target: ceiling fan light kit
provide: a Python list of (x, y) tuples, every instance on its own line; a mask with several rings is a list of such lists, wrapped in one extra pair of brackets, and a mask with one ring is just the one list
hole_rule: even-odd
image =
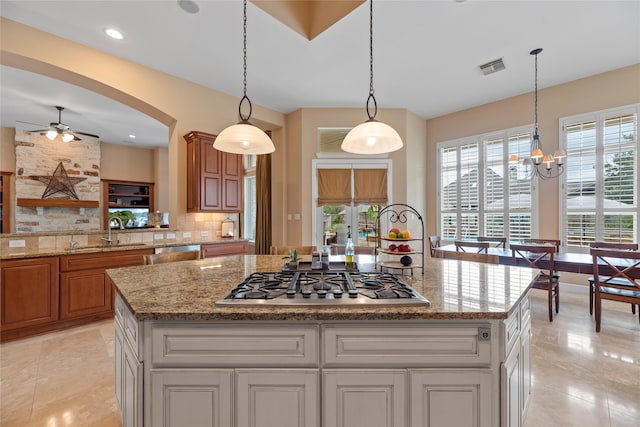
[[(240, 122), (226, 128), (217, 136), (213, 146), (218, 150), (225, 152), (237, 154), (267, 154), (275, 151), (275, 146), (267, 134), (262, 130), (256, 127), (249, 122), (252, 110), (252, 105), (250, 100), (247, 95), (247, 0), (244, 0), (243, 5), (243, 69), (244, 73), (243, 84), (243, 96), (240, 101), (238, 108), (238, 113), (240, 118)], [(249, 113), (246, 117), (241, 113), (242, 106), (245, 101), (249, 104)]]
[(58, 118), (58, 122), (50, 122), (49, 128), (45, 129), (37, 130), (32, 130), (28, 132), (46, 132), (44, 135), (50, 140), (54, 141), (59, 134), (63, 142), (70, 142), (74, 140), (80, 141), (81, 139), (76, 135), (82, 135), (93, 138), (99, 139), (98, 135), (82, 132), (76, 131), (72, 131), (69, 126), (61, 122), (61, 115), (64, 107), (58, 106), (54, 107), (57, 109), (59, 114)]
[[(397, 132), (390, 126), (374, 119), (377, 113), (377, 103), (374, 95), (373, 80), (373, 0), (370, 0), (370, 35), (370, 89), (366, 104), (366, 110), (369, 120), (353, 128), (346, 136), (341, 145), (342, 150), (350, 153), (368, 155), (383, 154), (399, 150), (403, 145), (402, 140)], [(370, 104), (373, 103), (373, 115), (370, 111)]]

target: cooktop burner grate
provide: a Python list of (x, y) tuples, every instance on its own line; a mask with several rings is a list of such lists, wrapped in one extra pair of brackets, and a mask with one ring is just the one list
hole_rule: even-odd
[(428, 300), (414, 290), (397, 276), (387, 273), (339, 272), (262, 272), (254, 273), (246, 278), (222, 300), (215, 303), (219, 305), (350, 305), (356, 306), (370, 304), (402, 305), (407, 304), (429, 304)]

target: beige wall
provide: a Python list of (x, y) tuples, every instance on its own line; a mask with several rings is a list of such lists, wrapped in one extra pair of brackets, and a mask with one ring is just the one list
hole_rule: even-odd
[[(286, 213), (301, 213), (301, 221), (283, 219), (285, 231), (282, 241), (274, 242), (278, 244), (298, 244), (309, 245), (313, 243), (312, 228), (312, 211), (314, 204), (312, 186), (312, 160), (317, 158), (317, 128), (348, 128), (356, 126), (367, 118), (364, 109), (306, 108), (295, 111), (287, 116), (286, 175), (286, 184), (284, 190), (287, 195)], [(405, 147), (388, 155), (392, 162), (392, 190), (389, 199), (390, 203), (416, 203), (415, 208), (422, 213), (425, 203), (424, 197), (426, 186), (424, 175), (426, 130), (424, 120), (405, 109), (380, 109), (376, 118), (394, 128), (405, 143)]]
[[(186, 145), (182, 136), (193, 130), (217, 134), (227, 126), (237, 121), (238, 98), (175, 77), (105, 53), (2, 18), (0, 29), (1, 56), (0, 62), (5, 65), (49, 76), (93, 91), (118, 101), (151, 116), (168, 126), (169, 147), (167, 157), (169, 161), (167, 167), (168, 198), (166, 205), (177, 227), (201, 219), (197, 214), (186, 214)], [(266, 129), (276, 130), (284, 126), (284, 114), (253, 104), (252, 122)], [(275, 132), (274, 139), (283, 137), (281, 132)], [(275, 206), (276, 216), (281, 214)], [(277, 147), (281, 141), (275, 141)]]
[[(559, 118), (610, 108), (618, 107), (640, 102), (640, 65), (635, 65), (563, 84), (539, 90), (539, 130), (544, 152), (553, 152), (559, 146)], [(437, 143), (514, 127), (533, 124), (533, 94), (529, 93), (432, 119), (426, 121), (427, 137), (427, 195), (428, 205), (426, 213), (428, 234), (435, 234), (437, 229), (436, 216), (436, 147)], [(547, 180), (539, 183), (539, 197), (538, 202), (540, 218), (539, 231), (541, 238), (557, 238), (559, 234), (559, 180)]]

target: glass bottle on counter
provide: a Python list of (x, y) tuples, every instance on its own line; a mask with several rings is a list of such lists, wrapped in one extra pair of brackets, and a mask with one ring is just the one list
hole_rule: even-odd
[(354, 265), (354, 259), (355, 249), (351, 234), (351, 226), (348, 226), (347, 242), (345, 248), (345, 268), (352, 268)]

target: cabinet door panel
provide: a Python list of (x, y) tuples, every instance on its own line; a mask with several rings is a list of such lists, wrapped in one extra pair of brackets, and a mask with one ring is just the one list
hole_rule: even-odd
[(242, 208), (242, 182), (240, 179), (230, 178), (225, 177), (223, 181), (224, 185), (224, 207), (223, 207), (225, 211), (240, 211)]
[(199, 426), (204, 427), (224, 427), (231, 426), (233, 404), (231, 396), (232, 392), (233, 370), (159, 370), (151, 373), (151, 425), (169, 427)]
[(202, 252), (204, 258), (239, 254), (248, 254), (248, 243), (245, 241), (241, 242), (237, 242), (219, 243), (206, 245), (202, 245)]
[(57, 257), (31, 259), (10, 261), (2, 261), (1, 276), (0, 280), (2, 297), (1, 318), (1, 329), (6, 330), (15, 329), (52, 322), (58, 319), (58, 304), (59, 300), (58, 285), (58, 277), (59, 265)]
[(406, 425), (406, 403), (405, 399), (406, 379), (406, 370), (370, 370), (364, 371), (334, 370), (323, 370), (323, 400), (324, 404), (323, 411), (325, 427), (393, 427)]
[(411, 370), (411, 399), (410, 403), (411, 413), (411, 427), (491, 427), (496, 425), (491, 412), (492, 404), (492, 372), (473, 371), (471, 370), (431, 371)]
[(142, 364), (138, 361), (126, 340), (124, 340), (123, 364), (122, 365), (122, 382), (121, 386), (122, 394), (122, 419), (123, 427), (142, 427), (142, 407), (143, 403), (142, 388)]
[(220, 182), (220, 178), (216, 177), (205, 176), (203, 179), (202, 194), (201, 198), (202, 202), (202, 208), (208, 210), (220, 210), (222, 207), (221, 201)]
[(283, 370), (273, 369), (271, 370), (238, 370), (236, 376), (237, 391), (236, 418), (238, 427), (286, 426), (307, 427), (319, 426), (319, 415), (317, 410), (319, 406), (318, 381), (318, 370)]
[(86, 270), (61, 274), (60, 299), (60, 318), (70, 318), (81, 317), (93, 314), (111, 311), (111, 287), (105, 279), (105, 274), (103, 269), (97, 270)]

